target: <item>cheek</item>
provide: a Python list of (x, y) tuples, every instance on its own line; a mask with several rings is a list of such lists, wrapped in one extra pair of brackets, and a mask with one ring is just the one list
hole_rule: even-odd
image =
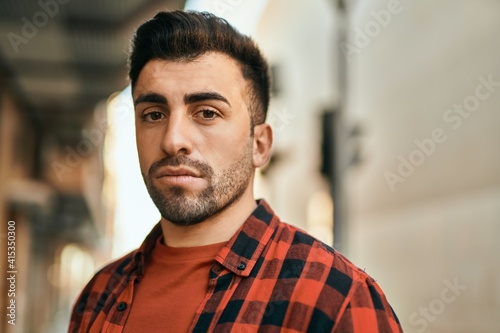
[(239, 131), (231, 134), (226, 132), (226, 135), (220, 136), (216, 139), (212, 138), (207, 146), (207, 154), (204, 156), (209, 164), (217, 174), (235, 166), (233, 165), (248, 156), (248, 150), (251, 149), (252, 142), (248, 131)]

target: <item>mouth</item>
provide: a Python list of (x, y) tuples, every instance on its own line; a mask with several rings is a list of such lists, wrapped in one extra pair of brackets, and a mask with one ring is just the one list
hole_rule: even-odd
[(189, 168), (183, 167), (165, 167), (157, 172), (156, 177), (160, 182), (168, 186), (196, 188), (201, 188), (205, 182), (201, 174), (195, 170)]
[(157, 174), (157, 178), (168, 177), (190, 177), (199, 178), (201, 177), (200, 173), (188, 168), (182, 167), (168, 167), (161, 169)]

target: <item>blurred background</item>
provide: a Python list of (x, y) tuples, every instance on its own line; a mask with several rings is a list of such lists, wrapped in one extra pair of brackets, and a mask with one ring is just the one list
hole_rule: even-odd
[[(270, 61), (273, 77), (273, 99), (268, 119), (275, 131), (275, 145), (270, 163), (257, 173), (256, 194), (267, 199), (282, 219), (304, 229), (335, 247), (380, 282), (406, 332), (459, 333), (500, 332), (500, 119), (500, 1), (496, 0), (257, 0), (182, 1), (178, 0), (1, 0), (0, 5), (0, 255), (0, 333), (65, 333), (72, 304), (92, 274), (106, 263), (136, 248), (159, 218), (140, 178), (135, 145), (133, 109), (130, 100), (126, 62), (130, 39), (136, 26), (160, 10), (189, 8), (207, 10), (224, 17), (243, 32), (252, 35)], [(6, 231), (14, 226), (16, 234), (15, 282), (16, 326), (9, 324), (10, 280)]]

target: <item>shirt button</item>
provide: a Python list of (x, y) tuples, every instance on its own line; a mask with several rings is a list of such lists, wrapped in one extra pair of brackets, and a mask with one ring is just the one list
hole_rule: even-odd
[(246, 268), (246, 264), (245, 263), (241, 263), (236, 267), (240, 270), (244, 270)]
[(127, 303), (123, 302), (120, 302), (117, 307), (117, 310), (120, 311), (124, 311), (127, 307)]

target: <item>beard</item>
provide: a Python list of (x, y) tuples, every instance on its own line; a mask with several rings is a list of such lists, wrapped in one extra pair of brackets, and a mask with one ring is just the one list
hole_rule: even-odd
[[(147, 177), (143, 174), (144, 181), (151, 198), (163, 218), (172, 223), (181, 226), (188, 226), (200, 223), (213, 216), (218, 214), (230, 206), (240, 198), (249, 186), (253, 171), (252, 162), (252, 140), (249, 139), (240, 157), (232, 165), (216, 174), (211, 166), (205, 163), (189, 159), (186, 155), (168, 156), (152, 164), (148, 171)], [(186, 166), (197, 170), (203, 178), (207, 181), (208, 185), (198, 193), (190, 195), (186, 189), (181, 186), (173, 186), (163, 189), (156, 185), (154, 176), (159, 168), (168, 166)]]

